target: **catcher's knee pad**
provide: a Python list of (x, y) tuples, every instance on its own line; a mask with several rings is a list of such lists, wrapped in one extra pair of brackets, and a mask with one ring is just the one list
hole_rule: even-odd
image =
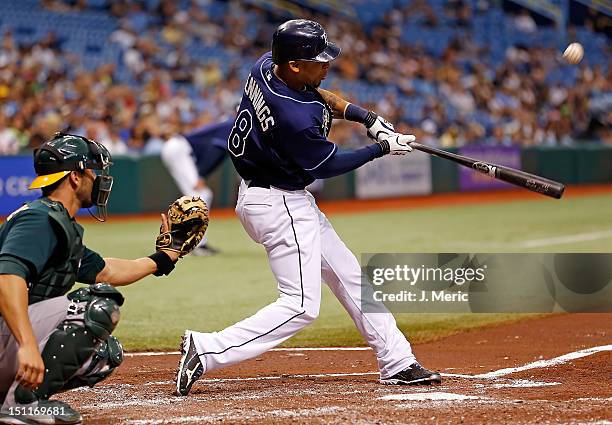
[(71, 320), (70, 314), (76, 316), (82, 313), (84, 326), (90, 330), (98, 339), (103, 340), (107, 339), (115, 328), (120, 318), (119, 306), (123, 305), (124, 299), (122, 295), (115, 288), (108, 284), (103, 283), (99, 283), (88, 287), (79, 289), (68, 294), (68, 298), (73, 302), (70, 307), (69, 316), (66, 320)]
[(122, 306), (124, 302), (124, 296), (112, 286), (106, 283), (96, 283), (96, 284), (81, 288), (71, 292), (66, 297), (72, 301), (79, 302), (88, 302), (94, 297), (98, 297), (107, 298), (115, 301), (120, 306)]
[(111, 335), (96, 351), (88, 368), (83, 374), (87, 381), (87, 385), (92, 386), (109, 376), (123, 361), (123, 349), (121, 344), (117, 338)]
[(106, 340), (115, 328), (120, 318), (119, 306), (112, 300), (105, 298), (98, 298), (89, 303), (84, 314), (84, 324), (99, 340)]
[[(79, 289), (70, 293), (67, 297), (73, 302), (69, 305), (67, 317), (50, 335), (42, 353), (42, 357), (45, 365), (45, 374), (43, 382), (35, 392), (36, 397), (45, 399), (64, 389), (69, 381), (107, 340), (119, 321), (119, 306), (123, 304), (123, 296), (111, 286), (107, 284), (97, 284), (89, 287)], [(115, 359), (122, 359), (122, 351), (119, 343), (112, 342)], [(15, 396), (21, 395), (22, 400), (28, 400), (27, 390), (21, 389)], [(16, 400), (22, 403), (27, 401)], [(121, 354), (117, 355), (118, 350)]]
[(96, 351), (92, 360), (92, 362), (85, 373), (88, 377), (96, 378), (96, 383), (104, 379), (112, 373), (122, 363), (124, 358), (123, 353), (123, 347), (117, 338), (111, 335)]
[(64, 386), (61, 390), (63, 391), (78, 387), (87, 386), (92, 387), (106, 378), (123, 362), (123, 349), (121, 344), (115, 336), (110, 336), (107, 340), (102, 343), (95, 351), (89, 363), (85, 366), (68, 382)]

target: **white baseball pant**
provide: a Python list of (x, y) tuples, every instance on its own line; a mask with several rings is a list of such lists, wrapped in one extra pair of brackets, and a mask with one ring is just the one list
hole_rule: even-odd
[(318, 208), (312, 195), (307, 190), (287, 191), (275, 188), (247, 187), (243, 181), (240, 188), (236, 212), (245, 229), (252, 239), (265, 247), (271, 268), (277, 280), (279, 298), (253, 315), (219, 332), (207, 333), (193, 332), (194, 341), (207, 372), (258, 356), (286, 340), (318, 317), (321, 297), (321, 280), (325, 281), (350, 315), (358, 329), (375, 353), (382, 378), (388, 378), (416, 362), (409, 343), (397, 326), (392, 313), (364, 313), (361, 308), (361, 268), (354, 255), (340, 239), (325, 216)]

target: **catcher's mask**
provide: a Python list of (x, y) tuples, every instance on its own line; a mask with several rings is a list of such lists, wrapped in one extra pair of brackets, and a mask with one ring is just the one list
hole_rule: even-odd
[(107, 217), (107, 203), (112, 189), (113, 179), (109, 172), (112, 161), (111, 155), (103, 145), (97, 142), (81, 136), (61, 132), (55, 134), (53, 138), (34, 151), (34, 166), (37, 176), (30, 185), (29, 189), (36, 189), (49, 186), (59, 181), (72, 171), (84, 172), (87, 168), (95, 171), (96, 177), (94, 181), (91, 196), (91, 203), (97, 207), (97, 213), (91, 213), (98, 221), (105, 221)]

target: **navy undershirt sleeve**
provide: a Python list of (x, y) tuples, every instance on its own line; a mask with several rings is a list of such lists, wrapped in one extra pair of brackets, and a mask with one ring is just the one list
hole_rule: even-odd
[(378, 144), (372, 144), (356, 150), (336, 150), (332, 156), (315, 169), (307, 171), (311, 176), (318, 179), (328, 178), (340, 175), (358, 168), (368, 162), (374, 159), (382, 156), (382, 150)]

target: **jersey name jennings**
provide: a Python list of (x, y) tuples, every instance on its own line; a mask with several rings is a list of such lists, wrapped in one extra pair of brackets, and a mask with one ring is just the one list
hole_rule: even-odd
[(271, 110), (266, 103), (261, 89), (254, 78), (249, 74), (245, 87), (245, 92), (251, 103), (260, 124), (263, 132), (266, 132), (270, 127), (274, 126), (275, 122), (274, 118), (271, 114)]

